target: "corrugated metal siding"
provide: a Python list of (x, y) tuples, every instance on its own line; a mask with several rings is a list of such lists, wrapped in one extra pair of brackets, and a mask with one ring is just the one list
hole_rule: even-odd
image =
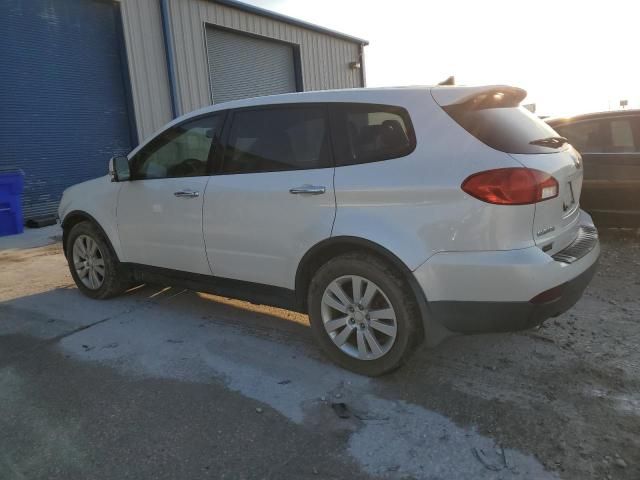
[(0, 76), (0, 167), (18, 167), (25, 172), (25, 188), (23, 196), (24, 218), (55, 213), (63, 190), (71, 185), (106, 174), (108, 161), (112, 155), (129, 151), (131, 147), (130, 129), (118, 35), (118, 19), (113, 3), (87, 0), (13, 0), (0, 3), (0, 29), (3, 33), (0, 54), (2, 69)]
[(206, 30), (209, 71), (212, 101), (216, 103), (257, 96), (296, 92), (294, 64), (294, 50), (291, 44), (258, 38), (208, 26)]
[(304, 91), (340, 88), (362, 87), (360, 71), (351, 69), (348, 63), (359, 60), (359, 44), (251, 13), (222, 5), (206, 0), (170, 0), (171, 25), (175, 46), (176, 73), (179, 95), (179, 103), (182, 114), (210, 104), (211, 100), (205, 41), (205, 24), (217, 25), (299, 45), (300, 49), (303, 85)]
[(131, 80), (131, 88), (139, 138), (142, 142), (172, 119), (168, 78), (159, 2), (158, 0), (122, 0), (122, 19)]
[[(205, 24), (218, 25), (300, 45), (302, 78), (304, 91), (338, 88), (362, 87), (360, 70), (351, 70), (348, 63), (359, 60), (359, 44), (349, 41), (215, 3), (209, 0), (170, 0), (170, 21), (174, 43), (179, 111), (179, 115), (211, 104), (211, 96), (205, 37)], [(132, 86), (132, 93), (138, 129), (138, 135), (141, 141), (147, 138), (171, 119), (171, 105), (159, 0), (121, 0), (124, 27)]]

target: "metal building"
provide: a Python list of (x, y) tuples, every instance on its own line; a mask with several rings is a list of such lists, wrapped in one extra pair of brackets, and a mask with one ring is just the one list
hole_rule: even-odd
[(239, 98), (297, 91), (359, 87), (365, 85), (363, 49), (366, 41), (232, 0), (6, 0), (0, 4), (0, 30), (4, 44), (0, 56), (3, 73), (0, 77), (0, 169), (21, 168), (25, 174), (23, 205), (25, 218), (55, 213), (62, 191), (69, 185), (104, 174), (109, 156), (127, 152), (173, 118), (203, 106)]

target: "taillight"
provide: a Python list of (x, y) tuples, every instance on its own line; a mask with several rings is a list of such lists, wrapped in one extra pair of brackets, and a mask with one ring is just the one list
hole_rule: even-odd
[(519, 205), (530, 204), (557, 197), (559, 188), (557, 180), (553, 176), (538, 170), (520, 167), (516, 168), (503, 168), (479, 172), (468, 177), (461, 185), (462, 190), (474, 197), (485, 202), (502, 205)]

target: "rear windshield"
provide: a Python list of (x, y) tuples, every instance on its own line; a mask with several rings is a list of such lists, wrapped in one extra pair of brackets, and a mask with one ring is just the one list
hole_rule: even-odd
[(543, 145), (538, 145), (530, 143), (559, 136), (549, 125), (521, 106), (492, 106), (488, 108), (468, 103), (459, 104), (443, 107), (446, 112), (459, 124), (466, 130), (487, 145), (497, 150), (508, 153), (525, 154), (554, 153), (567, 148), (567, 144), (554, 143)]

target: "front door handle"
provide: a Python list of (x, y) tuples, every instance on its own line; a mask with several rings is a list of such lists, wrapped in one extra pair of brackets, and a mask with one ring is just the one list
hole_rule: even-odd
[(306, 194), (315, 195), (324, 194), (326, 191), (326, 187), (322, 186), (317, 186), (305, 184), (299, 187), (292, 188), (288, 191), (292, 194)]
[(194, 198), (199, 197), (199, 193), (198, 191), (188, 190), (182, 190), (180, 191), (174, 192), (174, 196), (181, 198)]

